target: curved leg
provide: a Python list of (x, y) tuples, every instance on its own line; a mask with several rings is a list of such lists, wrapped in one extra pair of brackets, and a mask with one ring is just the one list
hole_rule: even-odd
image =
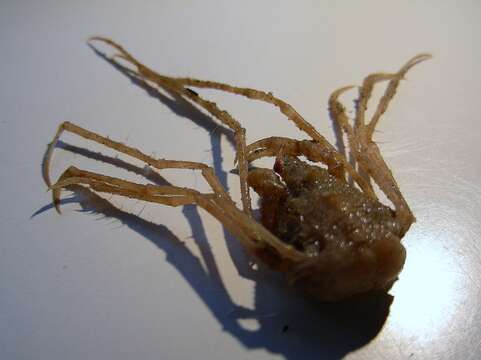
[[(101, 41), (111, 46), (121, 53), (112, 56), (124, 59), (137, 67), (139, 75), (163, 87), (176, 88), (175, 92), (186, 92), (185, 96), (196, 102), (191, 96), (198, 97), (198, 94), (184, 86), (191, 86), (201, 88), (206, 88), (220, 90), (271, 104), (277, 107), (289, 120), (293, 121), (298, 128), (308, 134), (314, 140), (326, 146), (334, 147), (325, 138), (289, 104), (282, 100), (276, 97), (271, 93), (249, 88), (244, 88), (218, 82), (201, 80), (192, 78), (178, 78), (161, 75), (152, 70), (139, 62), (119, 44), (107, 38), (101, 37), (91, 37), (89, 41)], [(219, 120), (224, 122), (223, 118)]]
[(101, 192), (106, 192), (146, 201), (154, 202), (170, 206), (178, 206), (190, 204), (194, 201), (194, 197), (197, 192), (193, 190), (171, 186), (143, 185), (79, 169), (73, 166), (71, 166), (62, 174), (57, 182), (50, 186), (53, 196), (53, 201), (59, 211), (60, 196), (62, 189), (72, 185), (77, 185), (79, 184), (88, 185), (94, 190)]
[[(89, 40), (100, 41), (109, 45), (116, 49), (119, 53), (114, 55), (111, 59), (120, 58), (134, 65), (138, 69), (136, 75), (142, 78), (153, 82), (162, 87), (187, 98), (193, 102), (201, 106), (236, 132), (236, 140), (238, 133), (240, 138), (237, 144), (237, 156), (243, 199), (249, 199), (249, 195), (246, 189), (247, 183), (247, 160), (245, 156), (245, 130), (225, 111), (221, 111), (215, 103), (204, 100), (195, 92), (185, 86), (220, 90), (271, 104), (277, 108), (302, 131), (306, 133), (321, 146), (323, 153), (328, 152), (331, 163), (342, 165), (369, 196), (375, 197), (371, 187), (352, 167), (346, 159), (307, 121), (289, 104), (270, 93), (254, 89), (238, 87), (223, 83), (189, 78), (175, 78), (159, 74), (144, 65), (137, 60), (120, 45), (109, 39), (101, 37), (93, 37)], [(338, 169), (338, 174), (344, 170)]]
[(58, 182), (51, 186), (54, 200), (58, 203), (61, 190), (72, 185), (86, 185), (95, 191), (113, 194), (169, 206), (179, 206), (189, 204), (195, 204), (201, 207), (215, 217), (232, 233), (238, 238), (246, 249), (254, 254), (258, 254), (267, 248), (271, 249), (286, 258), (294, 261), (303, 259), (305, 255), (282, 242), (261, 225), (237, 208), (232, 202), (216, 192), (208, 194), (201, 193), (193, 189), (169, 186), (144, 185), (70, 167), (61, 176)]
[(427, 54), (419, 54), (410, 60), (397, 72), (397, 76), (391, 79), (385, 92), (379, 102), (376, 110), (368, 126), (367, 137), (371, 139), (376, 126), (380, 118), (384, 113), (387, 109), (390, 102), (396, 93), (398, 87), (400, 82), (404, 77), (409, 70), (414, 66), (424, 61), (431, 59), (433, 55)]
[(237, 155), (239, 160), (238, 163), (242, 202), (245, 213), (251, 217), (251, 203), (248, 184), (247, 183), (248, 165), (245, 157), (246, 139), (246, 133), (244, 128), (226, 111), (219, 108), (215, 102), (207, 101), (190, 89), (185, 87), (182, 83), (173, 78), (160, 75), (147, 67), (138, 61), (121, 46), (109, 39), (98, 37), (92, 37), (88, 41), (101, 41), (115, 48), (120, 53), (112, 56), (112, 61), (116, 62), (115, 58), (120, 58), (128, 62), (137, 68), (138, 73), (136, 75), (144, 79), (152, 82), (165, 89), (173, 92), (182, 97), (186, 98), (192, 102), (203, 108), (220, 121), (234, 131), (235, 137)]
[[(403, 225), (404, 231), (407, 231), (415, 219), (394, 178), (391, 171), (385, 162), (376, 143), (372, 139), (375, 128), (380, 118), (384, 113), (395, 94), (398, 86), (406, 73), (415, 65), (430, 58), (429, 54), (420, 54), (407, 62), (398, 72), (393, 74), (379, 73), (370, 75), (365, 78), (359, 92), (358, 105), (354, 121), (354, 127), (350, 124), (343, 105), (338, 100), (341, 94), (353, 87), (345, 87), (335, 91), (329, 99), (329, 108), (331, 116), (347, 134), (350, 150), (359, 167), (374, 180), (394, 205), (398, 217)], [(372, 94), (372, 91), (377, 82), (389, 81), (388, 85), (378, 104), (375, 113), (366, 125), (365, 114), (368, 101)]]
[(176, 161), (161, 159), (155, 159), (147, 155), (136, 149), (110, 139), (80, 127), (70, 122), (65, 122), (60, 124), (56, 133), (52, 141), (48, 146), (44, 162), (42, 168), (43, 176), (47, 186), (51, 185), (49, 173), (49, 168), (54, 149), (57, 142), (64, 130), (75, 134), (83, 138), (102, 144), (107, 147), (138, 159), (159, 170), (168, 168), (187, 169), (200, 170), (203, 176), (214, 191), (225, 198), (231, 200), (229, 196), (214, 173), (213, 169), (205, 164), (187, 161)]

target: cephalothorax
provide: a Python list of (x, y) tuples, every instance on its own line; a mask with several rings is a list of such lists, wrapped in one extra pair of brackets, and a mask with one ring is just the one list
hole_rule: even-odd
[[(94, 133), (68, 122), (62, 123), (47, 150), (43, 168), (44, 179), (52, 191), (54, 203), (59, 211), (60, 189), (74, 185), (88, 186), (95, 191), (120, 195), (170, 206), (195, 204), (203, 208), (219, 220), (232, 233), (236, 236), (250, 254), (274, 269), (286, 273), (290, 281), (314, 298), (324, 301), (336, 300), (374, 289), (388, 289), (396, 279), (405, 262), (405, 250), (400, 241), (415, 219), (372, 137), (375, 127), (394, 95), (400, 82), (409, 69), (418, 63), (431, 57), (426, 54), (419, 55), (408, 61), (397, 73), (377, 73), (367, 76), (360, 87), (355, 116), (352, 123), (339, 99), (340, 95), (353, 87), (349, 86), (335, 91), (329, 99), (330, 114), (347, 136), (350, 153), (356, 165), (350, 163), (290, 105), (268, 92), (189, 78), (174, 78), (158, 74), (138, 61), (118, 44), (106, 38), (94, 37), (90, 41), (99, 41), (119, 51), (111, 58), (114, 63), (119, 57), (134, 67), (129, 73), (139, 80), (153, 84), (178, 95), (204, 109), (234, 131), (235, 137), (243, 210), (238, 209), (210, 167), (201, 163), (152, 158), (136, 149)], [(193, 189), (171, 186), (143, 185), (71, 167), (64, 172), (55, 184), (50, 182), (49, 165), (55, 144), (63, 131), (68, 131), (140, 160), (157, 170), (169, 168), (199, 170), (212, 189), (212, 193), (201, 193)], [(219, 108), (216, 103), (205, 100), (191, 87), (216, 89), (272, 104), (300, 129), (310, 136), (310, 141), (276, 137), (264, 138), (247, 146), (244, 128), (227, 112)], [(368, 102), (376, 83), (389, 82), (369, 122), (365, 117)], [(261, 223), (252, 217), (249, 190), (250, 185), (261, 197)], [(249, 169), (248, 163), (263, 157), (275, 157), (274, 169)], [(372, 179), (392, 203), (393, 208), (381, 204), (371, 186)], [(311, 165), (301, 160), (300, 156), (324, 166)]]

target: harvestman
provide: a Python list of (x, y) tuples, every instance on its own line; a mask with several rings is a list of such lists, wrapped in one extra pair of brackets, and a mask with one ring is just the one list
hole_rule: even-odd
[[(356, 164), (352, 165), (308, 122), (289, 104), (267, 92), (220, 83), (189, 78), (175, 78), (159, 74), (138, 61), (120, 45), (107, 38), (93, 37), (90, 42), (99, 41), (118, 51), (111, 59), (115, 64), (119, 58), (135, 67), (132, 74), (142, 81), (152, 83), (201, 107), (234, 132), (243, 211), (237, 207), (210, 167), (198, 162), (156, 159), (138, 150), (67, 122), (61, 124), (47, 150), (43, 167), (43, 176), (52, 193), (54, 205), (59, 212), (61, 189), (74, 185), (83, 185), (99, 192), (119, 195), (169, 206), (198, 205), (220, 221), (242, 244), (246, 251), (272, 268), (287, 274), (289, 281), (296, 284), (309, 295), (323, 301), (336, 300), (373, 289), (388, 289), (396, 279), (404, 264), (405, 250), (400, 241), (415, 219), (393, 176), (372, 139), (375, 128), (395, 94), (400, 81), (413, 66), (432, 57), (427, 54), (420, 54), (411, 59), (396, 73), (377, 73), (367, 76), (359, 90), (356, 113), (352, 123), (338, 97), (355, 86), (347, 86), (333, 92), (329, 99), (330, 114), (347, 136), (350, 153)], [(54, 148), (63, 131), (67, 131), (142, 161), (156, 169), (198, 169), (212, 189), (212, 193), (204, 193), (188, 188), (171, 186), (143, 185), (71, 167), (66, 170), (53, 185), (50, 179), (49, 166)], [(216, 89), (272, 104), (301, 130), (310, 136), (311, 140), (299, 140), (277, 137), (264, 138), (247, 146), (245, 129), (230, 114), (199, 95), (190, 87)], [(388, 85), (370, 120), (366, 121), (366, 109), (375, 85), (386, 80)], [(261, 199), (261, 223), (252, 218), (249, 185), (259, 194)], [(263, 157), (276, 157), (274, 169), (249, 169), (249, 163)], [(380, 203), (371, 185), (372, 179), (392, 203), (393, 209)], [(312, 162), (321, 163), (324, 167), (310, 165), (300, 160), (298, 156), (303, 156)], [(357, 186), (350, 184), (348, 179), (352, 179)]]

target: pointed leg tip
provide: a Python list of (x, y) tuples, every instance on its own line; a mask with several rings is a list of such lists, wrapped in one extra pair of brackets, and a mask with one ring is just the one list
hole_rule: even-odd
[(55, 206), (56, 212), (60, 215), (62, 215), (62, 213), (60, 209), (60, 202), (56, 202), (58, 203), (54, 203), (54, 208)]
[(95, 41), (106, 41), (107, 39), (103, 37), (96, 35), (92, 36), (91, 36), (87, 38), (87, 43), (89, 43)]
[(52, 186), (50, 178), (47, 174), (44, 174), (43, 177), (43, 179), (47, 187), (47, 191), (50, 191), (52, 188)]

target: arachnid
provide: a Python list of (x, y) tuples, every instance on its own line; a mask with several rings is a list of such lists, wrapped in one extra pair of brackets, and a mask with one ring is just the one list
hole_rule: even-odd
[[(42, 173), (53, 195), (53, 201), (58, 210), (61, 189), (73, 185), (83, 185), (99, 192), (114, 194), (170, 206), (193, 204), (200, 206), (220, 221), (242, 244), (248, 253), (274, 269), (285, 273), (290, 281), (314, 298), (324, 301), (336, 300), (373, 289), (388, 289), (396, 279), (405, 262), (405, 250), (400, 241), (415, 219), (393, 176), (372, 139), (375, 127), (391, 101), (401, 80), (411, 67), (431, 57), (426, 54), (415, 56), (396, 73), (375, 73), (366, 77), (360, 89), (354, 121), (351, 122), (338, 98), (353, 86), (342, 88), (334, 92), (329, 99), (330, 114), (347, 136), (351, 155), (357, 165), (352, 165), (309, 123), (289, 104), (267, 92), (220, 83), (189, 78), (174, 78), (159, 74), (138, 61), (120, 45), (106, 38), (94, 37), (89, 40), (102, 42), (118, 52), (111, 58), (114, 63), (119, 58), (133, 66), (133, 76), (177, 95), (202, 108), (234, 132), (243, 210), (238, 209), (210, 167), (198, 162), (156, 159), (128, 146), (82, 128), (69, 122), (62, 123), (47, 150)], [(202, 193), (193, 189), (173, 186), (143, 185), (70, 167), (52, 184), (49, 177), (49, 164), (55, 144), (64, 130), (138, 159), (158, 170), (170, 168), (199, 170), (212, 189), (211, 193)], [(311, 140), (298, 140), (276, 137), (266, 138), (247, 145), (245, 129), (227, 112), (219, 108), (216, 103), (207, 100), (190, 88), (216, 89), (271, 104), (309, 136)], [(375, 85), (380, 82), (389, 82), (369, 122), (365, 115), (368, 101)], [(261, 202), (261, 223), (252, 217), (249, 190), (250, 186), (259, 194)], [(263, 157), (275, 157), (274, 169), (249, 169), (249, 163)], [(371, 181), (375, 182), (392, 203), (393, 208), (381, 204), (372, 188)], [(301, 160), (301, 156), (322, 166), (311, 165)]]

